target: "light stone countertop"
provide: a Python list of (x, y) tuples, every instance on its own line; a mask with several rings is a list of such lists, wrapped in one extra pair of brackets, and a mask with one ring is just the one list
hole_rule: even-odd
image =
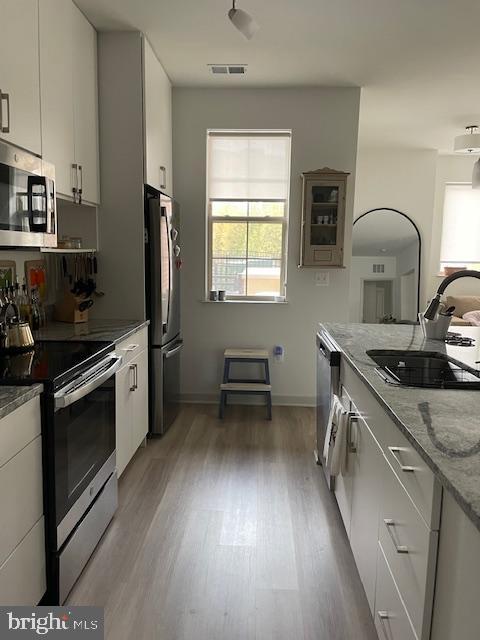
[(41, 394), (43, 390), (43, 384), (35, 384), (28, 386), (0, 386), (0, 420), (4, 418), (31, 399)]
[(397, 386), (385, 383), (375, 371), (376, 364), (365, 352), (371, 349), (398, 349), (440, 351), (477, 370), (480, 365), (475, 363), (480, 360), (480, 327), (452, 327), (453, 330), (476, 339), (473, 347), (450, 346), (435, 340), (425, 340), (418, 325), (378, 325), (323, 323), (319, 326), (324, 329), (337, 345), (348, 362), (440, 480), (444, 488), (450, 492), (468, 516), (480, 531), (480, 390), (415, 388)]

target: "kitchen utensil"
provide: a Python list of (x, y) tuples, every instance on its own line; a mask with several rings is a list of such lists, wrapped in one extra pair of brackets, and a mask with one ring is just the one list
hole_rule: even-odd
[(79, 311), (82, 312), (86, 311), (87, 310), (93, 306), (93, 300), (89, 299), (87, 300), (81, 301), (78, 307)]
[(91, 307), (94, 301), (85, 301), (82, 297), (76, 296), (69, 290), (65, 290), (61, 299), (55, 304), (54, 311), (54, 319), (57, 321), (71, 323), (83, 323), (88, 321), (88, 307), (81, 311), (80, 306), (84, 303), (92, 302)]
[(424, 317), (424, 313), (419, 313), (418, 316), (423, 334), (426, 338), (438, 340), (443, 340), (446, 338), (452, 317), (451, 315), (438, 314), (434, 320), (430, 320)]
[(455, 309), (455, 306), (451, 306), (449, 307), (440, 313), (440, 315), (448, 316), (452, 316)]
[(13, 303), (8, 303), (3, 306), (0, 312), (0, 348), (8, 350), (26, 350), (31, 349), (34, 345), (34, 339), (28, 322), (19, 322), (19, 313), (17, 305)]
[(47, 295), (47, 276), (45, 260), (31, 260), (29, 261), (25, 261), (25, 274), (28, 293), (31, 297), (32, 288), (36, 288), (38, 292), (40, 302), (44, 303)]
[(10, 285), (16, 281), (16, 265), (15, 261), (9, 260), (0, 260), (0, 288), (4, 288), (7, 284)]

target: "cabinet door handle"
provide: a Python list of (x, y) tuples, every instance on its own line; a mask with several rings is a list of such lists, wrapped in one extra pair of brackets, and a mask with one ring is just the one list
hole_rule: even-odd
[(348, 417), (347, 438), (347, 448), (349, 453), (357, 453), (357, 448), (352, 438), (352, 426), (354, 423), (358, 425), (359, 419), (358, 415), (354, 413), (350, 413)]
[(78, 168), (79, 179), (78, 196), (78, 204), (82, 204), (83, 184), (83, 167), (79, 163)]
[(72, 187), (73, 199), (74, 203), (77, 203), (78, 183), (78, 166), (76, 163), (72, 163), (72, 182), (73, 186)]
[(387, 611), (377, 611), (377, 615), (380, 621), (380, 622), (382, 629), (384, 635), (387, 640), (389, 639), (389, 634), (387, 634), (385, 623), (389, 618), (390, 617)]
[[(8, 93), (2, 93), (0, 89), (0, 131), (3, 133), (10, 133), (10, 97)], [(3, 115), (3, 103), (5, 100), (7, 107), (7, 125), (4, 124)]]
[(163, 181), (161, 181), (160, 188), (162, 189), (166, 189), (167, 175), (167, 171), (165, 166), (160, 166), (160, 170), (163, 176)]
[(130, 391), (135, 391), (138, 387), (138, 365), (136, 363), (129, 365), (129, 368), (132, 373), (133, 370), (133, 383), (130, 387)]
[(136, 350), (139, 346), (138, 344), (132, 344), (127, 347), (126, 347), (121, 351), (128, 352), (132, 352)]
[(402, 452), (402, 448), (397, 446), (389, 446), (388, 449), (397, 463), (402, 472), (409, 473), (416, 471), (413, 466), (403, 465), (401, 461), (400, 454)]
[(393, 530), (395, 526), (395, 520), (386, 518), (388, 519), (384, 519), (384, 523), (390, 536), (396, 550), (397, 554), (405, 554), (409, 553), (408, 547), (398, 544), (395, 538)]

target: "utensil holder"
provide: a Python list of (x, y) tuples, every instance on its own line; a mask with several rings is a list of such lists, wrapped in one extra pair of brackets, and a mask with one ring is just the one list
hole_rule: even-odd
[(424, 336), (429, 339), (439, 340), (443, 341), (446, 337), (451, 321), (452, 316), (438, 314), (434, 320), (430, 320), (425, 318), (423, 313), (419, 313), (418, 316), (422, 331)]

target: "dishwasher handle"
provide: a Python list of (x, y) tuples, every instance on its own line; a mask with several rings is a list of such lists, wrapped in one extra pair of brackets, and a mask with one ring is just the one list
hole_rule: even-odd
[(329, 363), (331, 367), (340, 367), (340, 350), (328, 339), (327, 335), (323, 332), (318, 332), (316, 335), (316, 342), (317, 348), (321, 354)]

